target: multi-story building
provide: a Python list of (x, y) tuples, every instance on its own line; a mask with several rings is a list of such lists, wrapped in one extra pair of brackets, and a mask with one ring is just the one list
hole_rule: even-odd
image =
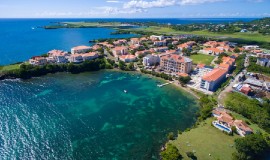
[(216, 90), (222, 83), (223, 82), (226, 80), (226, 76), (228, 71), (226, 69), (220, 68), (216, 68), (214, 69), (210, 72), (203, 76), (201, 80), (200, 88), (205, 89), (209, 91), (216, 91)]
[(169, 55), (162, 56), (160, 60), (160, 65), (161, 69), (162, 69), (168, 72), (177, 73), (190, 73), (190, 72), (192, 69), (192, 60), (190, 59), (189, 58), (174, 54), (167, 54)]
[(36, 57), (32, 57), (29, 61), (30, 64), (35, 65), (43, 65), (47, 64), (47, 59), (44, 57), (38, 56), (34, 56)]
[(68, 62), (67, 58), (68, 54), (67, 52), (60, 50), (52, 50), (48, 52), (49, 59), (50, 59), (55, 62), (58, 63), (64, 63)]
[(121, 55), (123, 56), (119, 56), (119, 60), (120, 60), (127, 63), (132, 62), (136, 60), (136, 56), (134, 55)]
[(112, 49), (113, 54), (116, 58), (117, 57), (120, 55), (124, 55), (128, 54), (128, 48), (124, 46), (118, 46), (120, 47), (116, 47)]
[(158, 63), (160, 63), (160, 59), (158, 55), (152, 55), (151, 54), (147, 55), (147, 56), (143, 58), (143, 65), (146, 66), (152, 66)]
[(91, 51), (92, 47), (88, 46), (76, 46), (78, 47), (73, 47), (71, 50), (71, 54), (79, 54), (86, 53)]
[(90, 53), (82, 54), (83, 61), (90, 60), (92, 60), (98, 58), (98, 54), (95, 52), (88, 52)]

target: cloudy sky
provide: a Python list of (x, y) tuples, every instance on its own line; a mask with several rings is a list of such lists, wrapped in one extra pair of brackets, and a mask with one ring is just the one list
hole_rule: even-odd
[(265, 17), (270, 16), (270, 0), (1, 0), (0, 5), (0, 18), (223, 18), (246, 17)]

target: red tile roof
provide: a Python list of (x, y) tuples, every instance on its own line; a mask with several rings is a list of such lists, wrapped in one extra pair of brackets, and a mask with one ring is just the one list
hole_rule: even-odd
[(215, 81), (228, 72), (224, 69), (218, 68), (213, 69), (211, 72), (210, 72), (203, 76), (202, 79), (206, 81)]

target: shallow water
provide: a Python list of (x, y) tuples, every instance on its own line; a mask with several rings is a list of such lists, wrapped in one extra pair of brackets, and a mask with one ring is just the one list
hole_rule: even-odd
[[(154, 80), (142, 75), (135, 75), (111, 71), (103, 71), (99, 72), (89, 73), (74, 75), (64, 73), (46, 76), (26, 81), (0, 81), (0, 159), (91, 159), (95, 160), (100, 159), (157, 159), (159, 150), (161, 146), (166, 140), (166, 136), (170, 131), (177, 132), (191, 126), (195, 121), (195, 113), (197, 110), (197, 103), (190, 95), (171, 86), (160, 88), (156, 86), (159, 80)], [(125, 89), (129, 93), (124, 93)]]

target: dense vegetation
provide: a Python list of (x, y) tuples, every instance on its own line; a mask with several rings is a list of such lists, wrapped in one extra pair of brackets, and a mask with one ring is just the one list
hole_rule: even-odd
[(202, 121), (206, 119), (211, 116), (213, 108), (216, 107), (217, 107), (217, 102), (215, 98), (211, 96), (205, 95), (204, 95), (200, 98), (199, 102), (200, 108), (198, 115), (198, 122)]
[(86, 61), (82, 63), (78, 64), (71, 63), (63, 64), (49, 64), (42, 66), (34, 66), (30, 64), (21, 64), (19, 69), (8, 71), (3, 73), (2, 79), (7, 78), (15, 78), (28, 79), (32, 77), (36, 77), (48, 74), (48, 73), (65, 72), (69, 72), (74, 74), (82, 72), (91, 71), (97, 71), (101, 69), (109, 69), (113, 68), (113, 62), (111, 61), (107, 61), (103, 58), (102, 57), (97, 59), (89, 61)]
[(249, 60), (250, 60), (250, 64), (247, 69), (249, 72), (254, 72), (263, 74), (267, 74), (270, 75), (270, 68), (262, 66), (256, 64), (257, 60), (257, 58), (255, 57), (250, 57)]
[(225, 100), (225, 104), (227, 108), (240, 114), (249, 119), (255, 123), (256, 123), (262, 128), (269, 132), (270, 132), (270, 106), (269, 101), (267, 101), (262, 104), (258, 101), (255, 99), (250, 99), (246, 96), (239, 93), (229, 93), (226, 98)]
[(208, 23), (189, 24), (181, 25), (172, 25), (169, 27), (175, 30), (184, 31), (190, 32), (206, 30), (210, 32), (227, 33), (235, 33), (240, 32), (243, 28), (244, 30), (244, 32), (258, 32), (264, 35), (269, 35), (270, 33), (270, 25), (269, 27), (270, 22), (270, 18), (262, 18), (264, 19), (260, 19), (249, 22), (245, 22), (239, 21), (241, 22), (227, 23), (218, 24)]
[(171, 144), (167, 144), (166, 149), (167, 150), (162, 151), (160, 155), (161, 155), (162, 159), (163, 160), (178, 160), (182, 159), (182, 158), (181, 154), (180, 154), (178, 149), (173, 145)]
[(252, 160), (263, 159), (263, 155), (264, 157), (266, 152), (267, 154), (269, 150), (269, 145), (262, 134), (251, 134), (253, 135), (249, 135), (244, 138), (240, 138), (235, 140), (235, 144), (237, 151), (236, 153), (233, 153), (233, 159), (236, 160)]
[(162, 78), (166, 80), (172, 80), (172, 77), (164, 73), (158, 73), (153, 71), (149, 71), (144, 69), (139, 70), (143, 73), (148, 74), (150, 74), (154, 76)]

